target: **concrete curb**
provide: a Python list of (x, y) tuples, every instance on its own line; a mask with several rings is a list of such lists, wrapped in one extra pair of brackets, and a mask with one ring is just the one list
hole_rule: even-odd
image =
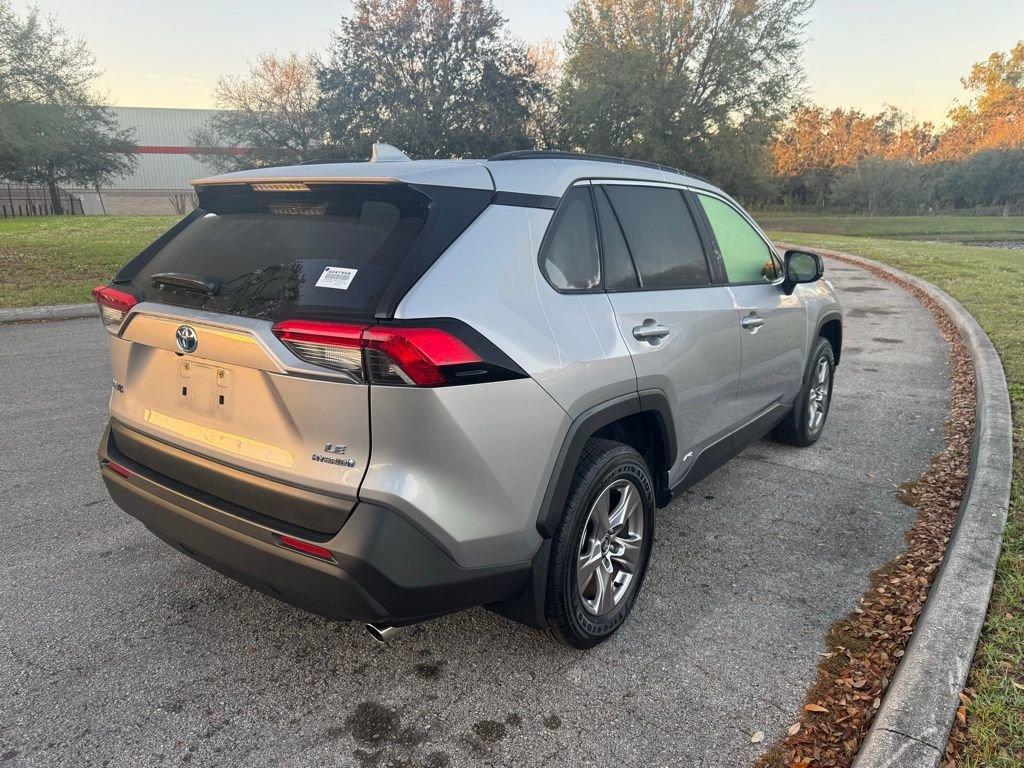
[(0, 309), (0, 325), (15, 323), (74, 319), (98, 316), (99, 312), (96, 303), (84, 304), (45, 306), (19, 308), (8, 308)]
[(986, 616), (1008, 510), (1012, 477), (1012, 420), (1007, 384), (999, 356), (983, 329), (959, 302), (933, 284), (885, 264), (845, 253), (835, 253), (845, 259), (880, 269), (921, 289), (936, 300), (954, 322), (972, 356), (975, 372), (977, 406), (970, 474), (951, 539), (911, 639), (852, 768), (935, 768), (940, 764)]

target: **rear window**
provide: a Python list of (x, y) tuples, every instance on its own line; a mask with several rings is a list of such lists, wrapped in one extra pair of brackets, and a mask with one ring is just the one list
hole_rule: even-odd
[[(197, 216), (142, 264), (125, 267), (135, 288), (148, 300), (273, 320), (289, 316), (373, 316), (380, 298), (417, 245), (432, 210), (432, 200), (426, 194), (401, 184), (343, 184), (311, 186), (310, 191), (257, 191), (246, 185), (201, 189)], [(180, 287), (182, 274), (214, 287), (210, 292)]]

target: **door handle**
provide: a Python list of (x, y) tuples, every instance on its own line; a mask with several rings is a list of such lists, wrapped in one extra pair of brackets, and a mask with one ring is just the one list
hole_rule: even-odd
[(766, 323), (765, 319), (759, 316), (756, 313), (752, 312), (741, 320), (741, 326), (745, 329), (755, 332)]
[(654, 319), (645, 319), (642, 325), (635, 326), (632, 331), (634, 338), (641, 341), (647, 341), (652, 344), (658, 344), (661, 339), (669, 335), (670, 331), (668, 328), (656, 323)]

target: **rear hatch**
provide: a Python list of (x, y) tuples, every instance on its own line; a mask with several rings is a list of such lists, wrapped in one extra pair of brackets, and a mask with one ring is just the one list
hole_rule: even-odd
[[(361, 350), (330, 347), (319, 357), (299, 340), (285, 342), (275, 330), (280, 324), (344, 322), (357, 329), (374, 323), (390, 293), (418, 277), (490, 200), (488, 191), (424, 188), (392, 183), (354, 184), (235, 184), (200, 190), (200, 209), (123, 269), (112, 286), (138, 302), (124, 321), (111, 322), (114, 387), (111, 402), (116, 447), (128, 458), (188, 486), (265, 515), (323, 533), (337, 532), (353, 505), (370, 455), (369, 386), (363, 381)], [(445, 214), (444, 197), (462, 193), (476, 203)]]

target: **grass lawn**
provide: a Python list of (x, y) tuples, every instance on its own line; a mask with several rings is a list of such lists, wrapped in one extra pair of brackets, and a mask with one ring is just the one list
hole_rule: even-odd
[(943, 240), (963, 242), (1024, 241), (1024, 217), (920, 216), (882, 217), (763, 213), (759, 213), (754, 216), (765, 230), (792, 231), (820, 234), (931, 240)]
[(87, 302), (91, 300), (90, 291), (95, 285), (108, 281), (119, 268), (171, 226), (179, 217), (166, 216), (51, 216), (49, 217), (0, 219), (0, 307), (19, 307)]
[[(920, 220), (859, 219), (855, 224), (850, 222), (853, 217), (788, 220), (789, 232), (776, 228), (772, 219), (761, 217), (773, 230), (770, 235), (780, 241), (854, 253), (896, 266), (936, 284), (958, 299), (984, 327), (1000, 354), (1009, 385), (1015, 425), (1015, 469), (1008, 523), (989, 614), (969, 684), (976, 694), (968, 707), (967, 741), (959, 763), (965, 768), (1020, 768), (1024, 763), (1024, 460), (1022, 442), (1024, 435), (1024, 251), (890, 239), (918, 229)], [(978, 231), (996, 232), (1009, 221), (1021, 228), (1016, 239), (1024, 239), (1024, 219), (970, 219)], [(934, 217), (932, 230), (948, 234), (961, 225)], [(847, 236), (851, 228), (887, 235), (891, 238)], [(823, 232), (836, 219), (838, 234)]]

